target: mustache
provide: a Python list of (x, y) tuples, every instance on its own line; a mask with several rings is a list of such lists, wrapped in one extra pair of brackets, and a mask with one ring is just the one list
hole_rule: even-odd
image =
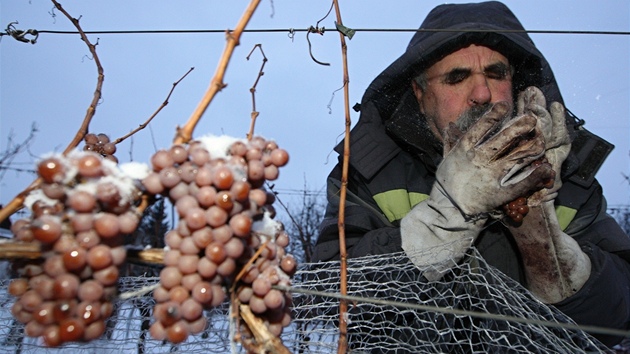
[(492, 106), (493, 105), (489, 103), (474, 106), (462, 113), (458, 118), (455, 123), (462, 133), (464, 133), (486, 113), (489, 111)]

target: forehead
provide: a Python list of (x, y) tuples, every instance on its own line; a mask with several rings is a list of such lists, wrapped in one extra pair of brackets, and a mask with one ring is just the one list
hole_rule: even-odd
[(427, 69), (427, 72), (437, 74), (447, 72), (455, 68), (477, 70), (483, 71), (487, 66), (499, 63), (503, 63), (509, 65), (508, 59), (500, 53), (485, 46), (471, 45), (470, 46), (460, 49), (446, 56)]

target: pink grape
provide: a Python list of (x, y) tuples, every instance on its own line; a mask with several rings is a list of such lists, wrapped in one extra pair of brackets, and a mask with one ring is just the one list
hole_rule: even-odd
[(206, 226), (206, 213), (202, 208), (198, 207), (193, 207), (188, 209), (185, 215), (185, 219), (188, 226), (192, 231), (197, 230), (205, 226)]
[(166, 336), (169, 341), (170, 342), (175, 344), (180, 343), (186, 340), (189, 334), (188, 326), (185, 321), (178, 321), (166, 329)]
[(196, 301), (203, 305), (212, 303), (213, 293), (214, 295), (212, 288), (214, 287), (209, 283), (204, 281), (197, 284), (193, 287), (191, 294), (192, 298)]
[(199, 189), (195, 195), (197, 200), (200, 205), (204, 207), (208, 207), (213, 205), (215, 200), (217, 191), (214, 187), (210, 186), (204, 186), (199, 188)]
[(222, 226), (226, 223), (229, 215), (226, 210), (218, 206), (214, 205), (208, 208), (205, 213), (205, 216), (207, 224), (215, 228)]
[(179, 260), (178, 263), (178, 267), (182, 274), (190, 274), (197, 271), (198, 264), (199, 260), (199, 256), (195, 255), (182, 255)]
[(120, 226), (118, 221), (118, 217), (114, 214), (101, 212), (97, 215), (94, 220), (94, 228), (99, 235), (104, 238), (110, 238), (114, 237), (118, 235), (120, 231)]
[(200, 253), (201, 249), (195, 245), (195, 243), (192, 237), (186, 237), (182, 239), (182, 242), (180, 246), (180, 250), (182, 254), (192, 255), (196, 255)]
[(284, 300), (285, 298), (283, 293), (278, 290), (274, 289), (272, 289), (265, 295), (264, 296), (264, 302), (267, 308), (270, 309), (275, 310), (284, 307), (285, 302)]
[(54, 279), (53, 288), (56, 297), (60, 299), (71, 299), (76, 297), (78, 289), (80, 282), (79, 278), (75, 275), (67, 273), (64, 273), (59, 275)]
[(166, 289), (170, 289), (175, 286), (180, 284), (182, 278), (182, 274), (178, 268), (173, 266), (168, 266), (163, 268), (160, 274), (160, 282)]
[(120, 229), (120, 233), (125, 234), (130, 234), (134, 232), (138, 226), (140, 220), (138, 216), (134, 212), (128, 211), (118, 216), (118, 220)]
[(203, 257), (199, 259), (198, 264), (198, 273), (205, 278), (211, 278), (215, 276), (216, 274), (217, 268), (217, 264), (205, 257)]
[(184, 300), (181, 306), (182, 317), (188, 321), (193, 321), (202, 316), (203, 308), (201, 304), (192, 298), (187, 298), (189, 299)]
[(45, 243), (52, 243), (58, 240), (61, 235), (61, 221), (56, 217), (48, 215), (43, 215), (33, 221), (32, 224), (31, 230), (35, 239)]
[(159, 150), (151, 157), (151, 161), (154, 171), (159, 171), (167, 167), (173, 166), (174, 161), (171, 155), (168, 151), (164, 150)]
[(53, 199), (61, 200), (65, 198), (66, 194), (66, 192), (65, 188), (62, 184), (56, 183), (51, 183), (49, 184), (43, 184), (42, 186), (42, 190), (47, 197)]
[(78, 170), (81, 175), (85, 177), (97, 177), (102, 176), (103, 172), (101, 168), (101, 158), (97, 155), (92, 153), (88, 153), (80, 158), (79, 159), (77, 165)]
[(182, 145), (174, 145), (169, 149), (169, 153), (174, 163), (180, 164), (187, 160), (188, 156), (188, 153), (186, 148)]
[(277, 148), (271, 151), (271, 158), (272, 162), (275, 166), (280, 167), (284, 166), (288, 163), (289, 159), (289, 155), (287, 151), (283, 149)]
[(152, 172), (143, 179), (142, 182), (143, 186), (145, 187), (148, 192), (155, 195), (160, 194), (164, 191), (164, 187), (161, 181), (160, 176), (157, 172)]
[(245, 237), (249, 235), (251, 231), (252, 219), (247, 215), (241, 213), (234, 216), (230, 219), (229, 224), (233, 231), (235, 235), (241, 237)]
[(166, 188), (171, 188), (178, 184), (181, 180), (177, 168), (169, 166), (164, 168), (159, 171), (159, 175), (161, 184)]
[(220, 190), (225, 190), (229, 189), (232, 185), (234, 178), (233, 174), (230, 168), (226, 166), (221, 166), (214, 169), (213, 184)]
[(223, 244), (219, 243), (215, 241), (206, 247), (205, 252), (206, 257), (210, 260), (217, 264), (219, 264), (225, 260), (227, 256)]
[(169, 299), (174, 302), (180, 304), (189, 297), (189, 291), (184, 287), (180, 285), (177, 285), (169, 290)]
[(253, 281), (252, 286), (253, 292), (257, 295), (262, 297), (270, 291), (272, 286), (271, 282), (268, 277), (263, 276), (259, 276)]
[(38, 173), (46, 183), (61, 182), (64, 177), (65, 172), (66, 168), (62, 163), (60, 159), (53, 157), (42, 160), (37, 167)]
[(77, 191), (69, 195), (67, 203), (71, 208), (80, 213), (89, 213), (93, 210), (96, 205), (96, 200), (95, 196), (85, 191)]
[(93, 269), (98, 270), (105, 268), (111, 265), (113, 262), (111, 251), (111, 248), (106, 245), (100, 244), (91, 248), (88, 252), (87, 258), (87, 262)]

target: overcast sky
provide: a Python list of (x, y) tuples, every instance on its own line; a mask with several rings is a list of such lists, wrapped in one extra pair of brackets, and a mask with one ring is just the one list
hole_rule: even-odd
[[(224, 134), (244, 138), (249, 127), (252, 108), (250, 91), (262, 63), (262, 56), (257, 50), (247, 62), (246, 57), (256, 44), (261, 44), (268, 61), (256, 91), (256, 107), (260, 114), (256, 126), (256, 133), (275, 140), (292, 154), (290, 163), (282, 169), (276, 186), (287, 203), (296, 203), (294, 193), (305, 188), (316, 191), (324, 189), (326, 176), (338, 157), (330, 150), (339, 141), (344, 129), (343, 99), (342, 68), (339, 36), (334, 30), (334, 11), (319, 24), (326, 29), (324, 35), (311, 34), (312, 56), (330, 66), (319, 65), (311, 59), (305, 31), (290, 33), (289, 29), (304, 30), (325, 16), (331, 3), (327, 1), (264, 0), (259, 6), (247, 29), (284, 29), (276, 32), (244, 33), (231, 61), (224, 80), (228, 86), (217, 95), (194, 134)], [(189, 34), (101, 34), (88, 36), (95, 43), (105, 74), (103, 94), (90, 130), (120, 137), (147, 119), (164, 100), (172, 85), (191, 67), (196, 68), (175, 90), (168, 105), (147, 128), (120, 145), (117, 155), (122, 162), (131, 160), (147, 162), (156, 148), (169, 148), (177, 126), (185, 123), (210, 83), (225, 45), (222, 33)], [(39, 130), (29, 153), (18, 156), (13, 166), (20, 169), (33, 168), (37, 155), (63, 150), (77, 131), (92, 98), (97, 80), (96, 67), (85, 45), (76, 34), (43, 34), (33, 46), (5, 36), (0, 39), (0, 150), (5, 150), (9, 134), (18, 142), (27, 136), (32, 123), (36, 123)], [(598, 174), (610, 205), (629, 204), (630, 188), (623, 175), (630, 174), (630, 112), (629, 97), (630, 75), (630, 35), (594, 34), (531, 34), (532, 38), (552, 65), (568, 108), (587, 122), (585, 127), (617, 146)], [(234, 28), (247, 5), (247, 1), (213, 1), (110, 0), (106, 1), (62, 1), (62, 5), (79, 20), (85, 31), (223, 29)], [(630, 31), (630, 1), (506, 1), (528, 30), (597, 31)], [(347, 41), (351, 105), (358, 102), (370, 81), (403, 52), (412, 32), (361, 32)], [(431, 9), (444, 1), (355, 1), (340, 1), (343, 24), (350, 28), (369, 29), (416, 29)], [(0, 29), (17, 20), (19, 29), (71, 31), (75, 28), (50, 2), (42, 0), (0, 1)], [(0, 182), (0, 202), (5, 204), (32, 181), (33, 176), (25, 172), (7, 171)], [(359, 114), (352, 111), (352, 123), (356, 123)]]

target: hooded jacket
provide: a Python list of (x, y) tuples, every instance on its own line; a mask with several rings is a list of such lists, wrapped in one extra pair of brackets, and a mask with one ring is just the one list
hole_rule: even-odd
[[(411, 79), (450, 53), (473, 44), (486, 46), (506, 56), (515, 70), (513, 81), (514, 96), (529, 85), (540, 88), (549, 102), (557, 101), (564, 104), (556, 81), (547, 61), (535, 46), (514, 14), (501, 2), (486, 2), (477, 4), (458, 4), (440, 5), (430, 12), (402, 55), (373, 80), (362, 97), (360, 118), (350, 134), (350, 154), (345, 215), (345, 233), (348, 258), (402, 251), (399, 222), (414, 206), (427, 198), (435, 180), (435, 170), (442, 157), (442, 145), (429, 130), (411, 88)], [(555, 202), (559, 222), (564, 232), (576, 239), (593, 264), (591, 277), (579, 292), (555, 305), (579, 324), (626, 329), (630, 328), (630, 240), (613, 218), (606, 214), (606, 204), (599, 182), (577, 183), (568, 178), (584, 163), (571, 153), (562, 169), (563, 185)], [(487, 262), (526, 286), (520, 254), (507, 229), (499, 223), (493, 223), (480, 234), (475, 245)], [(341, 184), (341, 156), (338, 165), (333, 168), (327, 181), (328, 204), (313, 258), (324, 261), (339, 259), (338, 230), (339, 191)], [(575, 119), (567, 115), (567, 125), (574, 136), (580, 132)], [(611, 346), (622, 339), (617, 337), (597, 335), (606, 344)], [(334, 149), (342, 156), (343, 141)]]

